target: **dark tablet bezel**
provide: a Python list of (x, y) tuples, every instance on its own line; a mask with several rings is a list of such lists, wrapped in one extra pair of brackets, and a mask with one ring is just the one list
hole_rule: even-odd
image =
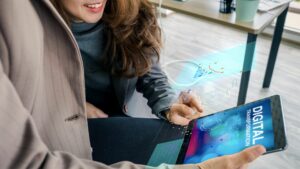
[(190, 140), (192, 132), (193, 126), (194, 128), (194, 123), (195, 123), (197, 119), (193, 120), (192, 120), (189, 124), (186, 130), (183, 143), (181, 147), (180, 152), (177, 159), (176, 164), (182, 164), (184, 160), (185, 156)]
[[(267, 154), (280, 151), (285, 150), (287, 146), (287, 142), (285, 126), (284, 115), (282, 107), (281, 100), (279, 95), (275, 95), (268, 98), (272, 101), (271, 102), (272, 122), (274, 134), (274, 138), (275, 144), (274, 148), (268, 149), (267, 148), (267, 152), (264, 154)], [(268, 99), (267, 97), (266, 99)]]
[[(270, 99), (271, 103), (272, 121), (273, 129), (277, 129), (276, 131), (274, 130), (274, 136), (275, 144), (274, 148), (266, 150), (268, 151), (264, 154), (269, 154), (269, 153), (281, 151), (286, 149), (287, 145), (286, 133), (285, 129), (284, 114), (283, 114), (281, 101), (279, 95), (275, 95), (269, 97), (252, 102), (225, 110), (217, 113), (220, 113), (241, 107), (250, 104), (261, 101)], [(197, 119), (195, 119), (190, 122), (187, 128), (183, 143), (178, 157), (177, 160), (176, 164), (183, 164), (185, 156), (190, 140), (193, 128)], [(214, 114), (210, 114), (210, 115), (198, 118), (206, 118)]]

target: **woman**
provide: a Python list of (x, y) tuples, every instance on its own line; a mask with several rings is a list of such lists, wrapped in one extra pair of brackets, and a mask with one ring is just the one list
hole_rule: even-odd
[(148, 104), (151, 108), (153, 113), (159, 117), (168, 120), (173, 123), (183, 125), (187, 125), (191, 120), (199, 117), (203, 110), (199, 102), (196, 97), (187, 92), (183, 92), (177, 103), (174, 103), (175, 97), (165, 75), (158, 64), (161, 45), (161, 32), (156, 20), (154, 9), (147, 0), (61, 0), (51, 0), (65, 20), (70, 26), (80, 48), (84, 64), (86, 85), (87, 112), (88, 118), (94, 118), (112, 116), (123, 116), (127, 111), (127, 103), (135, 89), (148, 99)]
[[(49, 0), (38, 1), (0, 0), (0, 7), (0, 103), (0, 131), (1, 135), (0, 150), (1, 151), (0, 158), (1, 169), (10, 169), (29, 168), (33, 169), (74, 168), (105, 169), (130, 168), (141, 169), (146, 167), (126, 162), (122, 162), (111, 166), (107, 166), (100, 163), (90, 161), (91, 151), (87, 133), (86, 120), (83, 116), (84, 112), (83, 97), (82, 93), (83, 83), (81, 76), (77, 75), (83, 73), (81, 66), (79, 66), (77, 50), (74, 50), (76, 46), (70, 40), (71, 36), (66, 33), (67, 30), (58, 14), (53, 7)], [(239, 167), (225, 163), (232, 161), (244, 161), (243, 165), (249, 161), (241, 160), (241, 158), (248, 157), (240, 153), (235, 156), (218, 158), (202, 164), (178, 167), (189, 169), (201, 167), (207, 169), (205, 166), (212, 166), (210, 163), (219, 164), (218, 169), (222, 169), (227, 166)], [(70, 115), (80, 115), (78, 118), (67, 121), (63, 120)], [(256, 152), (252, 148), (251, 154)]]

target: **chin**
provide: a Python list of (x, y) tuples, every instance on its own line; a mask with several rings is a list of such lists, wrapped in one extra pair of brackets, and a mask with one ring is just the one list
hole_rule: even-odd
[(98, 17), (90, 17), (82, 18), (83, 21), (87, 23), (96, 23), (100, 21), (102, 17), (102, 16)]

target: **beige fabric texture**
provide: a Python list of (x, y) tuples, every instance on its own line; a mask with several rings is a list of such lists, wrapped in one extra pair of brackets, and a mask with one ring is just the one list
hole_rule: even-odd
[[(145, 168), (145, 166), (137, 165), (127, 162), (122, 162), (109, 166), (96, 162), (91, 161), (91, 149), (89, 141), (88, 131), (84, 105), (85, 101), (83, 67), (79, 49), (69, 29), (52, 5), (49, 0), (0, 0), (0, 135), (1, 139), (0, 144), (0, 168), (5, 169), (9, 168), (14, 169), (21, 169), (26, 168), (33, 169), (42, 168), (49, 169), (72, 168), (130, 168), (134, 169)], [(198, 168), (191, 164), (190, 166), (176, 166), (175, 168)], [(173, 168), (175, 166), (166, 165), (162, 165), (157, 168)]]

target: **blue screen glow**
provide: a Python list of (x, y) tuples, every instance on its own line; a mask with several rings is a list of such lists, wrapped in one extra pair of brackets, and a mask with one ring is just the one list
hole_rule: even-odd
[(209, 116), (199, 119), (194, 122), (194, 126), (192, 130), (192, 133), (189, 144), (184, 161), (185, 164), (190, 163), (198, 163), (216, 157), (226, 155), (233, 154), (251, 146), (259, 144), (264, 146), (268, 149), (274, 147), (274, 136), (272, 124), (272, 117), (270, 99), (266, 99), (264, 100), (252, 103), (236, 108), (228, 110)]

